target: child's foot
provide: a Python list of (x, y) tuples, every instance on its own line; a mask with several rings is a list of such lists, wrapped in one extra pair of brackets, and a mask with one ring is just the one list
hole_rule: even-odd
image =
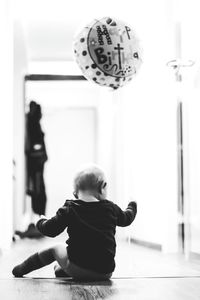
[(20, 265), (17, 265), (17, 266), (13, 268), (12, 273), (15, 277), (23, 277), (23, 273), (22, 273)]
[(37, 252), (26, 259), (25, 261), (18, 265), (14, 267), (13, 271), (12, 269), (12, 274), (16, 277), (22, 277), (22, 276), (31, 272), (42, 267), (44, 265), (41, 261)]

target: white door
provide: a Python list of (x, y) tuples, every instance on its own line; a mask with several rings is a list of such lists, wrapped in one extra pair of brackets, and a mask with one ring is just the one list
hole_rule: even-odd
[(42, 123), (45, 134), (45, 140), (49, 159), (45, 167), (45, 181), (47, 196), (47, 216), (55, 215), (54, 214), (60, 206), (64, 203), (65, 199), (73, 199), (73, 189), (72, 182), (75, 171), (80, 165), (89, 162), (95, 162), (96, 146), (96, 110), (93, 108), (65, 108), (61, 108), (55, 109), (48, 113), (43, 108), (43, 119)]

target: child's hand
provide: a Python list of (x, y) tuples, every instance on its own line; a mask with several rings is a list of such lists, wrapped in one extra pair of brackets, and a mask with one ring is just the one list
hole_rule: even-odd
[(137, 210), (137, 202), (136, 201), (133, 201), (129, 202), (128, 206), (131, 207), (133, 207), (131, 208)]

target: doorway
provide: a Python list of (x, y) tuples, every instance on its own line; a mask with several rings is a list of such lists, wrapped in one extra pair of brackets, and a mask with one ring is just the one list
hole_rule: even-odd
[[(73, 189), (72, 185), (74, 173), (81, 164), (88, 163), (97, 163), (97, 96), (88, 83), (80, 76), (55, 76), (51, 77), (47, 76), (45, 81), (44, 75), (38, 76), (36, 81), (34, 76), (26, 78), (25, 97), (25, 110), (28, 111), (30, 101), (36, 101), (41, 107), (42, 113), (42, 117), (40, 121), (42, 129), (45, 135), (45, 141), (48, 159), (45, 164), (44, 173), (44, 179), (46, 190), (47, 199), (46, 210), (46, 215), (50, 217), (55, 214), (58, 208), (63, 205), (66, 199), (73, 199)], [(24, 206), (26, 211), (30, 209), (30, 197), (26, 195)]]

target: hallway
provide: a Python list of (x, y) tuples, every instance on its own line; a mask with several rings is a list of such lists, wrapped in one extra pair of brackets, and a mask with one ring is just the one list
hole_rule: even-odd
[[(2, 0), (0, 6), (0, 18), (2, 25), (0, 59), (2, 68), (0, 93), (2, 101), (2, 111), (0, 133), (2, 144), (0, 150), (1, 170), (0, 174), (1, 190), (0, 215), (0, 300), (64, 299), (163, 300), (200, 300), (200, 137), (199, 133), (200, 123), (200, 36), (195, 34), (200, 24), (198, 1), (162, 0), (139, 0), (123, 2), (101, 0), (99, 7), (91, 0), (82, 1), (48, 0), (39, 1), (27, 0), (16, 1)], [(24, 231), (41, 215), (52, 217), (65, 200), (78, 195), (72, 183), (77, 168), (86, 163), (98, 164), (105, 171), (106, 181), (98, 187), (98, 192), (108, 188), (108, 198), (124, 210), (130, 202), (136, 201), (138, 205), (137, 217), (129, 228), (117, 231), (117, 242), (116, 268), (111, 280), (106, 282), (76, 282), (66, 278), (54, 278), (53, 264), (29, 274), (23, 278), (13, 278), (12, 268), (29, 255), (66, 239), (63, 235), (55, 239), (46, 238), (17, 240), (12, 242), (14, 231)], [(36, 117), (34, 133), (40, 132), (31, 144), (28, 117)], [(42, 198), (46, 206), (42, 211), (34, 211), (34, 201)], [(32, 157), (40, 166), (31, 178), (29, 164)], [(89, 245), (83, 237), (83, 244), (78, 237), (79, 246), (73, 248), (85, 253), (82, 245)], [(105, 244), (99, 240), (97, 245), (91, 237), (86, 240), (93, 243), (96, 250)], [(88, 261), (103, 264), (104, 260), (98, 258), (93, 261), (90, 255)], [(31, 108), (31, 104), (35, 103), (36, 115)], [(155, 248), (146, 248), (140, 245), (147, 245)], [(102, 216), (99, 223), (104, 225)], [(89, 215), (96, 221), (94, 214)]]
[[(12, 267), (31, 253), (55, 243), (55, 240), (44, 238), (40, 240), (31, 240), (29, 239), (17, 241), (10, 250), (5, 253), (0, 259), (0, 293), (1, 299), (15, 300), (34, 299), (48, 300), (55, 299), (115, 299), (154, 300), (198, 300), (200, 296), (200, 262), (194, 260), (186, 261), (183, 256), (177, 255), (163, 254), (156, 250), (149, 249), (124, 241), (118, 241), (116, 260), (116, 269), (111, 280), (112, 281), (95, 283), (91, 282), (80, 283), (74, 282), (70, 279), (54, 279), (53, 265), (44, 268), (33, 272), (29, 274), (24, 278), (13, 278), (11, 273)], [(60, 237), (56, 239), (60, 243)]]

